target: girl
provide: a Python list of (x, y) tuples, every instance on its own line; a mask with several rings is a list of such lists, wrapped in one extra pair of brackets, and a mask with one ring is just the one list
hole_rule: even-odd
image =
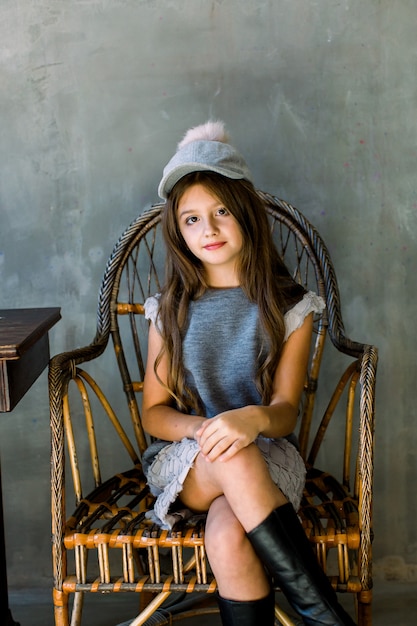
[(163, 292), (145, 303), (146, 317), (151, 320), (143, 402), (143, 421), (146, 431), (158, 440), (145, 453), (144, 466), (152, 493), (157, 496), (152, 518), (165, 528), (171, 528), (179, 504), (194, 512), (207, 512), (205, 543), (210, 563), (218, 585), (218, 601), (223, 625), (274, 625), (274, 598), (271, 579), (283, 590), (293, 607), (309, 625), (354, 624), (337, 600), (336, 595), (314, 556), (296, 513), (304, 487), (305, 469), (293, 434), (306, 373), (314, 314), (324, 308), (322, 299), (294, 283), (274, 247), (265, 210), (255, 191), (247, 165), (235, 148), (230, 145), (221, 122), (210, 122), (188, 132), (165, 169), (158, 192), (166, 201), (161, 222), (167, 249), (166, 282)]

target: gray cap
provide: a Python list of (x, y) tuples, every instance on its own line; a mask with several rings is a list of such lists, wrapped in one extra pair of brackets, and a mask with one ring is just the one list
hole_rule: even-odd
[(229, 144), (222, 141), (208, 140), (195, 140), (179, 148), (178, 150), (165, 167), (163, 171), (163, 176), (158, 188), (158, 193), (161, 198), (166, 199), (168, 195), (175, 185), (180, 179), (188, 174), (199, 171), (212, 171), (232, 179), (244, 179), (252, 181), (252, 177), (249, 169), (245, 161), (238, 151)]

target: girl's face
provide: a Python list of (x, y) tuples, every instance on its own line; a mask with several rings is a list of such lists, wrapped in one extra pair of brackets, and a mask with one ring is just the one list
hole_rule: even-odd
[(178, 203), (177, 218), (180, 231), (189, 249), (202, 263), (206, 272), (209, 285), (213, 287), (230, 287), (239, 285), (238, 268), (238, 261), (243, 245), (243, 237), (237, 221), (224, 205), (201, 184), (194, 184), (186, 190)]

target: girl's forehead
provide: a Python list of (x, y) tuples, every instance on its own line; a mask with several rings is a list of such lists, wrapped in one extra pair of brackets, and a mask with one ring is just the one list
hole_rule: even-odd
[(220, 198), (208, 188), (204, 185), (200, 183), (195, 183), (186, 189), (178, 201), (178, 210), (187, 206), (206, 206), (215, 205), (221, 202)]

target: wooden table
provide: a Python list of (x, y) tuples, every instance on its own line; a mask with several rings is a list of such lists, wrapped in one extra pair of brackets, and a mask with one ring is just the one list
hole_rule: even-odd
[[(38, 308), (34, 309), (18, 309), (0, 310), (0, 412), (8, 412), (12, 410), (45, 368), (49, 361), (49, 340), (48, 333), (51, 327), (57, 323), (61, 317), (59, 308)], [(8, 602), (7, 574), (2, 496), (1, 467), (0, 463), (0, 626), (20, 626), (12, 618)]]

